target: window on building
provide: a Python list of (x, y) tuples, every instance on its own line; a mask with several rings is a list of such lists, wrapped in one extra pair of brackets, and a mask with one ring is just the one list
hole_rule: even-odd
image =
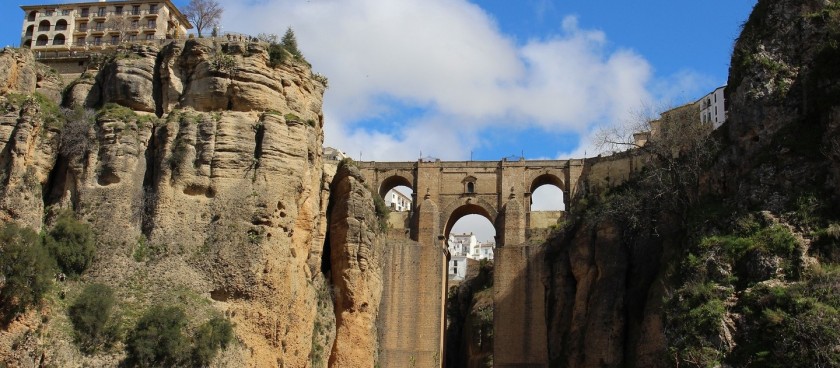
[(93, 44), (96, 46), (100, 46), (102, 43), (102, 37), (98, 36), (97, 35), (94, 39)]
[(76, 44), (77, 46), (81, 46), (85, 45), (85, 38), (83, 37), (79, 37), (78, 39), (77, 37)]
[(150, 41), (154, 40), (154, 35), (152, 34), (146, 34), (145, 40)]
[(88, 24), (86, 23), (80, 23), (79, 26), (79, 31), (84, 32), (86, 32), (88, 29)]
[(157, 14), (158, 10), (157, 8), (157, 4), (150, 4), (149, 7), (149, 13), (152, 14)]
[(39, 23), (38, 31), (41, 32), (46, 32), (50, 31), (51, 27), (51, 25), (49, 21), (45, 20)]
[(111, 43), (112, 45), (116, 45), (119, 44), (119, 36), (115, 35), (111, 37)]
[(56, 24), (56, 28), (54, 28), (58, 31), (63, 31), (67, 30), (67, 28), (68, 24), (66, 20), (62, 19), (60, 19)]
[(68, 9), (63, 9), (61, 12), (61, 13), (63, 16), (67, 16), (71, 14), (69, 13), (72, 12)]
[(84, 17), (88, 17), (89, 15), (89, 8), (82, 8), (81, 11), (81, 16)]
[(53, 45), (64, 45), (65, 43), (65, 36), (62, 34), (57, 34), (53, 40)]
[(117, 15), (122, 15), (123, 13), (123, 6), (117, 6), (116, 5), (114, 14)]
[(106, 7), (99, 7), (98, 9), (97, 16), (101, 16), (100, 17), (108, 15), (107, 14)]
[(147, 28), (152, 29), (156, 28), (156, 21), (154, 20), (148, 20), (147, 24)]
[(455, 263), (453, 264), (457, 269), (458, 263), (458, 261), (456, 260), (452, 261)]
[(37, 38), (36, 42), (36, 46), (43, 46), (47, 45), (49, 41), (47, 36), (45, 35), (41, 35)]
[(132, 42), (137, 40), (137, 36), (133, 34), (131, 35), (129, 35), (128, 38), (129, 41), (133, 41)]
[(35, 21), (36, 15), (37, 15), (37, 11), (32, 11), (28, 13), (27, 21), (31, 21), (29, 22)]
[(466, 186), (466, 192), (469, 193), (475, 193), (475, 183), (471, 182), (468, 182)]
[(131, 28), (134, 29), (138, 29), (139, 27), (139, 21), (137, 20), (133, 20), (131, 23)]
[(140, 13), (140, 7), (139, 5), (135, 5), (132, 7), (132, 11), (131, 14), (134, 15), (139, 15)]
[(54, 12), (52, 9), (49, 9), (45, 11), (45, 16), (53, 16)]

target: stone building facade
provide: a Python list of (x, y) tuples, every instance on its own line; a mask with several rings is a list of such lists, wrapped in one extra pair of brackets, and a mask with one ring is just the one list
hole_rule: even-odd
[(20, 6), (24, 13), (21, 38), (21, 46), (44, 52), (55, 51), (79, 51), (94, 50), (117, 45), (123, 42), (159, 41), (185, 38), (188, 30), (193, 28), (191, 24), (170, 0), (104, 1)]

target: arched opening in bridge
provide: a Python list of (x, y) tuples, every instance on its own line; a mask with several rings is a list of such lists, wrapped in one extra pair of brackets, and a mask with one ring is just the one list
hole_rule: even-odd
[(482, 206), (467, 204), (455, 211), (448, 222), (446, 229), (446, 236), (449, 253), (448, 271), (447, 314), (445, 346), (446, 367), (466, 367), (470, 361), (480, 360), (485, 363), (492, 361), (493, 337), (493, 306), (492, 273), (496, 230), (487, 211)]
[(563, 190), (564, 185), (561, 179), (554, 175), (546, 173), (535, 178), (531, 186), (530, 210), (528, 216), (528, 228), (533, 229), (544, 229), (553, 227), (563, 220), (566, 211), (565, 198)]
[(384, 201), (386, 206), (390, 209), (389, 224), (392, 229), (409, 229), (411, 213), (414, 207), (412, 185), (407, 178), (395, 175), (384, 180), (380, 186), (378, 193)]
[(492, 261), (496, 240), (496, 229), (487, 210), (479, 205), (471, 204), (466, 204), (453, 211), (446, 225), (444, 237), (450, 257), (447, 273), (450, 281), (461, 281), (466, 278), (470, 262), (475, 265), (482, 260)]
[(550, 174), (543, 174), (536, 178), (533, 182), (530, 189), (531, 194), (530, 207), (530, 211), (566, 211), (564, 193), (562, 189), (564, 186), (562, 181), (557, 176)]

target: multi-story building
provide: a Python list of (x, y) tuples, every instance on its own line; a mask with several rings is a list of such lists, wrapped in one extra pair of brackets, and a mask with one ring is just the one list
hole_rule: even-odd
[(389, 206), (392, 211), (399, 212), (411, 211), (411, 206), (412, 200), (405, 194), (395, 189), (391, 189), (386, 195), (384, 199), (386, 204)]
[(450, 254), (450, 258), (448, 266), (448, 274), (450, 280), (462, 281), (466, 277), (468, 259), (477, 261), (486, 260), (493, 260), (495, 243), (491, 242), (479, 242), (474, 234), (470, 233), (462, 234), (450, 234), (448, 242), (448, 249)]
[(726, 121), (727, 117), (725, 108), (724, 91), (726, 86), (722, 86), (700, 99), (697, 103), (700, 110), (701, 122), (706, 123), (711, 123), (714, 129), (718, 128)]
[(667, 116), (675, 119), (690, 118), (703, 124), (710, 124), (713, 130), (719, 128), (727, 119), (727, 113), (725, 107), (725, 102), (724, 91), (726, 86), (721, 86), (716, 89), (695, 102), (684, 105), (661, 113), (662, 119), (654, 120), (650, 122), (650, 131), (638, 132), (633, 134), (634, 144), (639, 147), (643, 146), (652, 139), (656, 139), (663, 120), (668, 120)]
[(116, 45), (122, 42), (152, 41), (184, 38), (192, 25), (170, 0), (153, 0), (109, 1), (101, 0), (97, 2), (85, 2), (61, 4), (21, 6), (25, 14), (22, 29), (21, 46), (30, 48), (36, 51), (80, 51)]

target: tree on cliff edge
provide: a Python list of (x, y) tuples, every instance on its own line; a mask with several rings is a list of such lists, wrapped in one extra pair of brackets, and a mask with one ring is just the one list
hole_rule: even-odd
[(199, 37), (202, 37), (202, 30), (218, 26), (223, 12), (223, 9), (219, 3), (215, 0), (191, 0), (185, 9), (184, 14), (187, 18), (196, 28)]

